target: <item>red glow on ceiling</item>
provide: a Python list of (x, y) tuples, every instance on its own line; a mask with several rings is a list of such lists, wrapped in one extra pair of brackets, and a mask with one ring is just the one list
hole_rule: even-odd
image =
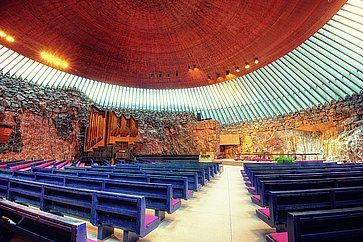
[[(0, 28), (11, 31), (17, 40), (10, 48), (26, 56), (39, 61), (39, 52), (45, 49), (51, 51), (56, 55), (67, 57), (72, 65), (67, 71), (73, 74), (101, 81), (133, 87), (154, 88), (185, 88), (212, 84), (208, 77), (217, 82), (216, 73), (223, 73), (218, 82), (223, 81), (227, 69), (234, 75), (241, 76), (275, 60), (295, 48), (314, 33), (335, 14), (346, 1), (342, 0), (329, 1), (325, 0), (195, 0), (184, 1), (180, 0), (114, 0), (100, 1), (96, 0), (80, 1), (69, 0), (57, 1), (6, 0), (0, 2)], [(187, 67), (197, 65), (198, 71), (191, 74)], [(250, 64), (250, 68), (245, 69), (246, 62)], [(259, 62), (255, 64), (255, 57), (259, 57)], [(235, 72), (238, 65), (240, 72)]]

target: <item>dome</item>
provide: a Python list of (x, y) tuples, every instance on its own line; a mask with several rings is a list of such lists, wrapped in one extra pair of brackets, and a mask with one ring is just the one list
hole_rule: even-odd
[[(342, 0), (307, 1), (303, 0), (276, 0), (272, 1), (260, 0), (212, 0), (208, 1), (192, 0), (188, 1), (174, 0), (119, 0), (99, 1), (95, 0), (83, 1), (45, 1), (11, 0), (0, 2), (0, 27), (16, 37), (16, 43), (9, 45), (11, 49), (33, 60), (41, 61), (39, 53), (46, 50), (70, 62), (66, 72), (85, 78), (128, 87), (155, 89), (189, 88), (214, 84), (242, 76), (272, 62), (295, 48), (314, 33), (328, 21), (346, 1)], [(254, 64), (255, 57), (259, 60), (258, 65)], [(251, 68), (245, 69), (247, 62)], [(237, 66), (241, 72), (235, 72)]]

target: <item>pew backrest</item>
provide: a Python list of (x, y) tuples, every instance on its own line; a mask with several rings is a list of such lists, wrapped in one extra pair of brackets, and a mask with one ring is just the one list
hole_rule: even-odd
[[(33, 241), (48, 241), (71, 242), (86, 242), (87, 238), (86, 223), (73, 220), (73, 219), (61, 217), (18, 204), (5, 200), (0, 200), (0, 212), (2, 219), (0, 219), (0, 230), (12, 232)], [(1, 237), (2, 232), (0, 234), (0, 241), (4, 241), (7, 239)], [(22, 225), (25, 223), (26, 227)]]

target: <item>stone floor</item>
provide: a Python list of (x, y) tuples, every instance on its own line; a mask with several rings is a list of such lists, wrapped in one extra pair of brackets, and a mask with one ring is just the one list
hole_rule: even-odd
[[(242, 178), (240, 172), (241, 167), (235, 166), (224, 166), (224, 172), (216, 177), (190, 200), (182, 202), (182, 207), (173, 214), (167, 214), (166, 219), (162, 222), (158, 228), (139, 241), (146, 242), (182, 242), (187, 241), (204, 242), (235, 242), (239, 241), (244, 242), (261, 241), (265, 241), (265, 234), (273, 231), (270, 227), (256, 217), (255, 212), (257, 206), (250, 201), (250, 197), (246, 189)], [(116, 230), (115, 236), (105, 241), (112, 242), (122, 240), (122, 230)], [(96, 234), (96, 228), (90, 225), (88, 227), (88, 237), (95, 240)]]

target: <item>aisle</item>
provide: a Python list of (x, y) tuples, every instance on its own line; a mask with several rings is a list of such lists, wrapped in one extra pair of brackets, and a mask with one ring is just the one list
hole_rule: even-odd
[[(198, 242), (242, 242), (265, 241), (265, 234), (273, 231), (270, 227), (256, 217), (255, 212), (257, 205), (252, 204), (241, 175), (239, 166), (224, 166), (224, 173), (218, 176), (199, 192), (195, 193), (194, 197), (188, 201), (183, 201), (182, 207), (173, 214), (167, 214), (166, 218), (158, 228), (140, 241), (145, 242), (189, 242), (193, 241)], [(116, 229), (116, 238), (107, 239), (107, 242), (118, 241), (122, 239), (122, 231)], [(89, 230), (93, 236), (96, 229), (89, 227)]]

